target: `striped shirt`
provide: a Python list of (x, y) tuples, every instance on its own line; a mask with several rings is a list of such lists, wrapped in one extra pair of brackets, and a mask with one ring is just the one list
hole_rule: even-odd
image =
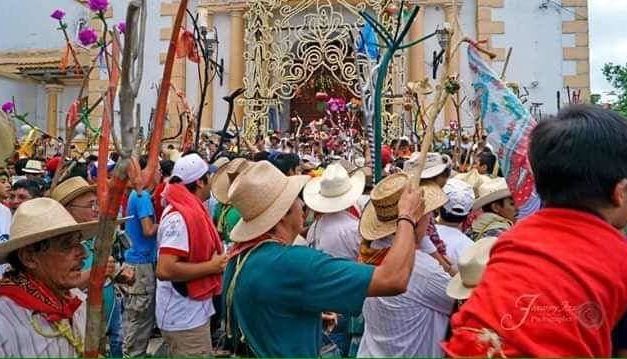
[[(76, 357), (80, 355), (63, 335), (54, 335), (59, 332), (39, 315), (33, 315), (32, 311), (19, 306), (9, 298), (2, 296), (0, 300), (0, 357)], [(71, 292), (84, 301), (75, 313), (72, 322), (72, 327), (74, 335), (78, 334), (83, 344), (86, 322), (86, 310), (85, 295), (76, 289)], [(34, 327), (40, 330), (41, 334)]]
[(391, 297), (372, 297), (365, 300), (363, 310), (365, 329), (357, 356), (362, 357), (389, 357), (393, 356), (412, 357), (441, 357), (443, 354), (439, 346), (440, 341), (444, 340), (448, 326), (449, 316), (452, 310), (454, 301), (447, 296), (445, 291), (450, 277), (431, 256), (417, 249), (413, 270), (407, 290), (404, 294)]

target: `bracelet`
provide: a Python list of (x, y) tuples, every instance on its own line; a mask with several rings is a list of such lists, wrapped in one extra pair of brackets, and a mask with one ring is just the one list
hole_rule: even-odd
[(417, 225), (415, 221), (411, 219), (412, 218), (406, 215), (402, 215), (397, 218), (397, 224), (401, 221), (406, 221), (410, 223), (413, 229), (415, 229)]

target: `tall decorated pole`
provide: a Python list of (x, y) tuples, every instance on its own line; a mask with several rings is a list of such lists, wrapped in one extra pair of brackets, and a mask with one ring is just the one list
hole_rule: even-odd
[(434, 33), (406, 44), (402, 44), (410, 28), (420, 9), (419, 5), (414, 7), (405, 21), (402, 18), (405, 1), (403, 0), (400, 7), (397, 17), (396, 28), (393, 34), (389, 31), (378, 21), (365, 11), (359, 13), (365, 20), (376, 32), (380, 40), (383, 44), (385, 51), (376, 68), (376, 73), (374, 81), (374, 93), (370, 93), (374, 98), (372, 117), (373, 134), (374, 140), (373, 152), (374, 181), (377, 182), (382, 179), (382, 163), (381, 159), (382, 137), (381, 119), (382, 117), (382, 104), (383, 90), (388, 69), (395, 53), (400, 50), (406, 49), (419, 43), (435, 35)]

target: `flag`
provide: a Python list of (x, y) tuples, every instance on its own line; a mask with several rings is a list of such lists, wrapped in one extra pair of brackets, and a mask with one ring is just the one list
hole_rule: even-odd
[(498, 159), (501, 168), (519, 212), (519, 218), (523, 218), (537, 211), (541, 205), (541, 201), (537, 193), (533, 176), (528, 158), (527, 150), (531, 131), (537, 123), (515, 94), (500, 80), (498, 75), (486, 64), (475, 47), (471, 44), (468, 48), (468, 61), (473, 76), (472, 85), (475, 91), (475, 100), (480, 108), (480, 117), (488, 136), (488, 143), (493, 147)]

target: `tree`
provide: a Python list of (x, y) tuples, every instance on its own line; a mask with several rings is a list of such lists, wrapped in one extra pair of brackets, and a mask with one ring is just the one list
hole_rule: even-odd
[(605, 64), (603, 67), (602, 72), (608, 82), (617, 90), (618, 96), (618, 100), (612, 105), (612, 109), (619, 112), (624, 116), (627, 116), (627, 65), (617, 65), (611, 62)]

